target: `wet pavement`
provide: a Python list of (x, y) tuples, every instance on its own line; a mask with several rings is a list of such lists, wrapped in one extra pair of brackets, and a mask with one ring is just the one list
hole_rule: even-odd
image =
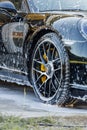
[(33, 117), (48, 116), (52, 116), (50, 115), (57, 116), (71, 116), (76, 115), (87, 116), (87, 105), (86, 103), (82, 103), (82, 102), (76, 104), (74, 108), (65, 108), (59, 107), (56, 105), (45, 104), (39, 101), (35, 95), (32, 89), (31, 88), (27, 88), (22, 86), (19, 86), (15, 84), (9, 84), (2, 82), (0, 84), (0, 113), (7, 115), (12, 115), (24, 117)]

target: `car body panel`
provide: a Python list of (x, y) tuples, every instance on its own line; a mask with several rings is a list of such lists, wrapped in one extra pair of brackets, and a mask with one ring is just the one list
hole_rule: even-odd
[(3, 25), (2, 29), (2, 33), (1, 36), (2, 34), (2, 39), (4, 43), (5, 48), (6, 48), (9, 53), (14, 53), (21, 52), (22, 54), (23, 43), (25, 38), (28, 31), (28, 27), (29, 28), (27, 23), (21, 22), (18, 24), (18, 22), (13, 22), (15, 23), (10, 23)]
[[(70, 68), (70, 74), (71, 72), (70, 79), (70, 87), (76, 90), (82, 90), (83, 96), (81, 97), (86, 97), (87, 93), (87, 78), (86, 80), (87, 74), (87, 39), (83, 37), (79, 29), (79, 24), (82, 19), (87, 19), (87, 15), (86, 11), (58, 11), (53, 11), (41, 12), (39, 13), (38, 11), (32, 4), (32, 1), (29, 6), (29, 4), (30, 0), (22, 0), (21, 10), (24, 13), (20, 12), (19, 12), (17, 16), (13, 15), (9, 15), (12, 14), (15, 9), (9, 10), (4, 11), (5, 7), (0, 10), (0, 60), (0, 79), (6, 81), (11, 82), (15, 82), (19, 84), (30, 86), (32, 86), (30, 79), (28, 79), (27, 64), (26, 65), (27, 55), (28, 50), (29, 52), (29, 56), (31, 55), (32, 51), (35, 46), (35, 43), (45, 34), (50, 32), (54, 32), (58, 34), (61, 38), (63, 42), (69, 56)], [(31, 5), (33, 6), (35, 13), (30, 8)], [(80, 93), (77, 94), (73, 96), (77, 96), (77, 98), (80, 94)], [(8, 14), (7, 11), (11, 11)], [(22, 18), (20, 17), (23, 16)]]

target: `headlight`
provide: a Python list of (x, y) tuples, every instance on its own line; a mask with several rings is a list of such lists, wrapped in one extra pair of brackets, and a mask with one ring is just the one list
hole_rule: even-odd
[(80, 32), (85, 39), (87, 39), (87, 19), (84, 19), (80, 20), (79, 24), (77, 25), (79, 25), (78, 28)]

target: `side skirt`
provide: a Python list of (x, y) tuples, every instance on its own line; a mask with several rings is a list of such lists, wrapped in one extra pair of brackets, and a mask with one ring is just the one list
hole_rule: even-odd
[(73, 84), (69, 85), (71, 86), (70, 89), (71, 87), (70, 91), (71, 89), (71, 97), (75, 98), (79, 100), (86, 101), (87, 103), (87, 86), (85, 85)]
[(16, 69), (17, 70), (6, 68), (4, 66), (4, 68), (0, 66), (0, 80), (9, 82), (19, 84), (17, 85), (21, 85), (32, 86), (29, 81), (27, 75), (28, 74), (24, 72)]

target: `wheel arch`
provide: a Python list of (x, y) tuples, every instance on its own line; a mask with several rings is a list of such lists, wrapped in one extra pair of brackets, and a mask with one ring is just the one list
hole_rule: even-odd
[[(36, 44), (34, 44), (38, 42), (37, 41), (44, 35), (48, 33), (52, 32), (56, 33), (62, 40), (62, 37), (59, 32), (51, 27), (41, 26), (43, 27), (38, 28), (32, 35), (28, 34), (27, 35), (27, 36), (24, 42), (23, 51), (23, 55), (25, 55), (26, 51), (26, 46), (27, 46), (29, 51), (27, 52), (30, 53), (31, 53), (32, 49), (34, 48)], [(30, 39), (30, 37), (31, 37), (31, 38)]]

